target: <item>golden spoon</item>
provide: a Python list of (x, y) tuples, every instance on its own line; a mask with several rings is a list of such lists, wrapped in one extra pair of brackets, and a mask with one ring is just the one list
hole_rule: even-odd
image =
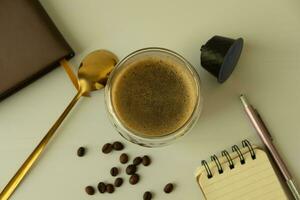
[(46, 146), (60, 125), (71, 110), (80, 98), (82, 96), (88, 96), (90, 92), (104, 88), (106, 84), (109, 75), (112, 70), (117, 62), (117, 57), (109, 51), (103, 50), (98, 50), (91, 53), (85, 57), (80, 65), (78, 72), (78, 80), (79, 88), (78, 92), (58, 119), (41, 141), (31, 154), (19, 169), (3, 190), (0, 195), (0, 200), (7, 200), (15, 190), (19, 184), (28, 172), (36, 160), (37, 160), (44, 150)]

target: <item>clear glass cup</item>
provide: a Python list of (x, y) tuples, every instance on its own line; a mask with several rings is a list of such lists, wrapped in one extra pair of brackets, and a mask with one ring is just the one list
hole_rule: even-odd
[[(196, 122), (200, 115), (202, 109), (202, 105), (203, 99), (201, 95), (200, 86), (200, 79), (197, 72), (191, 64), (183, 57), (177, 53), (167, 49), (155, 47), (151, 47), (138, 50), (130, 54), (123, 59), (116, 65), (109, 78), (107, 84), (105, 88), (105, 98), (106, 108), (110, 119), (113, 125), (119, 133), (122, 136), (129, 141), (142, 146), (151, 147), (157, 147), (169, 144), (173, 141), (182, 136), (190, 130)], [(193, 83), (195, 84), (196, 103), (195, 103), (193, 111), (186, 123), (175, 131), (169, 134), (161, 136), (144, 136), (137, 134), (130, 130), (121, 122), (116, 113), (112, 101), (112, 87), (115, 81), (115, 77), (119, 75), (120, 70), (136, 60), (146, 59), (150, 56), (151, 57), (158, 57), (160, 60), (165, 58), (170, 59), (178, 65), (187, 69), (193, 79)]]

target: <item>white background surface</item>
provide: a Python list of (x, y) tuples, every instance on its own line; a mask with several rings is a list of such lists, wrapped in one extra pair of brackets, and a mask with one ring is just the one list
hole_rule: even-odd
[[(112, 195), (99, 193), (91, 197), (85, 194), (84, 187), (89, 184), (96, 186), (99, 181), (113, 181), (108, 172), (112, 166), (119, 166), (118, 159), (119, 153), (114, 152), (110, 155), (104, 155), (99, 152), (104, 143), (122, 139), (112, 127), (105, 112), (103, 91), (95, 92), (92, 97), (82, 99), (67, 119), (45, 153), (15, 193), (11, 199), (21, 200), (112, 199), (141, 199), (144, 191), (151, 190), (156, 194), (154, 199), (191, 200), (202, 199), (200, 191), (195, 181), (193, 174), (202, 159), (208, 159), (210, 154), (217, 153), (246, 138), (250, 139), (252, 143), (261, 144), (245, 115), (238, 98), (240, 92), (245, 92), (252, 103), (258, 108), (270, 129), (278, 147), (296, 180), (300, 184), (299, 134), (300, 86), (300, 41), (299, 37), (300, 27), (300, 0), (254, 0), (250, 1), (232, 0), (221, 1), (217, 0), (198, 0), (174, 1), (156, 0), (148, 1), (138, 0), (116, 1), (94, 0), (85, 1), (79, 0), (41, 0), (42, 3), (58, 27), (78, 54), (71, 62), (75, 70), (84, 55), (93, 50), (103, 48), (115, 52), (120, 59), (136, 49), (151, 46), (160, 46), (174, 50), (186, 57), (198, 70), (201, 78), (204, 100), (204, 109), (201, 117), (194, 129), (187, 135), (171, 146), (155, 149), (146, 149), (126, 142), (126, 150), (131, 156), (149, 154), (153, 159), (153, 164), (149, 167), (140, 169), (141, 181), (137, 186), (130, 186), (128, 181)], [(21, 91), (0, 103), (0, 188), (4, 187), (9, 180), (65, 108), (76, 92), (63, 70), (59, 68)], [(215, 34), (236, 38), (243, 37), (246, 43), (239, 64), (230, 79), (222, 85), (218, 84), (215, 79), (200, 67), (199, 54), (200, 47)], [(161, 191), (166, 182), (174, 182), (178, 185), (174, 193), (167, 195)], [(76, 156), (76, 149), (82, 145), (88, 147), (87, 155), (81, 159)]]

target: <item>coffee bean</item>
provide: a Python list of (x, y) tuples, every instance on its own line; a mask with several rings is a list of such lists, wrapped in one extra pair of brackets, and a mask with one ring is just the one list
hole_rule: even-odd
[(105, 193), (106, 191), (106, 184), (104, 182), (100, 182), (97, 187), (100, 193)]
[(164, 192), (167, 193), (171, 193), (172, 192), (174, 187), (172, 183), (168, 183), (164, 188)]
[(95, 193), (95, 189), (91, 186), (87, 186), (85, 189), (86, 193), (89, 195), (94, 195)]
[(117, 141), (118, 142), (114, 142), (113, 144), (113, 148), (118, 151), (125, 149), (124, 148), (123, 144), (122, 143)]
[(118, 168), (117, 167), (113, 167), (112, 169), (111, 167), (110, 174), (113, 176), (117, 176), (119, 172)]
[(136, 157), (133, 161), (134, 166), (135, 165), (137, 165), (141, 164), (143, 159), (140, 157)]
[(114, 191), (114, 186), (111, 184), (107, 184), (106, 187), (106, 191), (109, 193), (113, 193)]
[(102, 152), (106, 154), (110, 153), (113, 149), (112, 145), (110, 143), (106, 143), (102, 148)]
[(85, 148), (83, 147), (79, 147), (77, 151), (77, 154), (79, 157), (83, 157), (85, 154)]
[(131, 164), (132, 165), (128, 165), (126, 169), (126, 174), (131, 175), (133, 175), (137, 170), (136, 166)]
[(152, 198), (152, 193), (148, 191), (144, 193), (143, 198), (145, 200), (151, 200)]
[(128, 162), (129, 158), (127, 154), (125, 153), (123, 153), (121, 154), (119, 159), (122, 164), (126, 164)]
[(138, 174), (135, 174), (131, 175), (131, 176), (129, 180), (130, 184), (134, 185), (138, 183), (139, 181), (139, 175)]
[(144, 166), (147, 166), (151, 164), (151, 160), (150, 160), (149, 156), (145, 155), (144, 157), (143, 155), (142, 162)]
[(114, 186), (116, 187), (120, 187), (123, 183), (123, 179), (121, 178), (117, 178), (116, 180), (115, 178)]

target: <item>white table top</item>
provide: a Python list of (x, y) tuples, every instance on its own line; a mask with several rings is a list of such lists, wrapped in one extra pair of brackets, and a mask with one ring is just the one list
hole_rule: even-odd
[[(296, 0), (275, 1), (271, 0), (257, 0), (247, 1), (233, 0), (221, 1), (209, 0), (163, 1), (159, 0), (147, 1), (136, 0), (116, 1), (92, 0), (88, 1), (76, 0), (40, 0), (61, 31), (78, 54), (71, 62), (76, 70), (81, 59), (90, 51), (101, 48), (108, 49), (116, 53), (120, 59), (136, 49), (151, 46), (160, 46), (174, 50), (186, 57), (198, 70), (202, 81), (204, 108), (200, 119), (192, 131), (177, 142), (167, 147), (152, 149), (143, 148), (126, 142), (126, 150), (131, 156), (149, 154), (154, 159), (151, 167), (140, 169), (142, 179), (138, 185), (134, 186), (129, 185), (128, 181), (112, 195), (98, 193), (90, 198), (85, 194), (84, 187), (89, 184), (96, 186), (99, 181), (113, 181), (108, 172), (111, 167), (120, 165), (118, 161), (119, 153), (104, 155), (99, 151), (104, 143), (122, 139), (111, 125), (105, 112), (103, 91), (95, 92), (92, 97), (82, 99), (64, 123), (40, 160), (14, 194), (11, 199), (21, 200), (84, 199), (142, 199), (143, 191), (152, 190), (155, 194), (155, 199), (190, 200), (203, 199), (194, 177), (194, 171), (203, 159), (209, 159), (209, 155), (217, 153), (246, 138), (260, 145), (259, 139), (247, 119), (237, 96), (242, 92), (246, 93), (250, 101), (258, 108), (270, 129), (278, 147), (296, 180), (300, 185), (299, 129), (300, 95), (299, 91), (300, 79), (300, 41), (299, 37), (300, 27), (300, 1)], [(12, 96), (0, 103), (0, 156), (1, 160), (0, 181), (0, 189), (5, 185), (61, 113), (76, 92), (63, 70), (59, 68)], [(243, 37), (245, 41), (243, 53), (236, 69), (230, 79), (222, 85), (218, 84), (215, 79), (200, 67), (199, 52), (201, 45), (216, 34), (235, 38)], [(170, 195), (163, 194), (162, 189), (167, 182), (177, 183), (177, 189)], [(82, 145), (88, 147), (88, 154), (81, 159), (76, 156), (76, 149)]]

